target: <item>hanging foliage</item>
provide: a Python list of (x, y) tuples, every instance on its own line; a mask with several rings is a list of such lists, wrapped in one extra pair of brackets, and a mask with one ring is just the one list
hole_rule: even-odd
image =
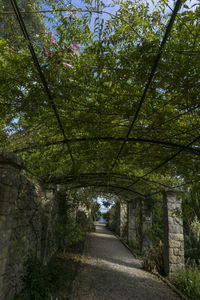
[[(70, 174), (76, 176), (86, 173), (124, 174), (137, 178), (132, 184), (137, 192), (146, 194), (150, 189), (155, 193), (159, 188), (154, 182), (174, 186), (199, 179), (200, 142), (199, 137), (199, 83), (200, 73), (199, 47), (200, 43), (199, 6), (189, 7), (179, 5), (179, 0), (171, 12), (168, 2), (160, 0), (154, 8), (146, 2), (121, 1), (113, 15), (105, 3), (96, 3), (96, 8), (91, 1), (85, 1), (80, 9), (65, 1), (45, 2), (39, 1), (26, 7), (18, 6), (30, 37), (29, 42), (23, 35), (15, 18), (17, 31), (9, 26), (1, 28), (0, 53), (0, 111), (1, 121), (0, 125), (1, 151), (14, 151), (27, 162), (27, 168), (34, 174), (46, 180), (50, 180)], [(1, 16), (7, 20), (16, 17), (13, 8), (11, 14), (6, 14), (7, 7), (2, 6)], [(31, 12), (33, 17), (29, 24), (23, 10)], [(33, 55), (30, 51), (30, 44), (33, 48), (37, 62), (33, 60)], [(42, 24), (43, 30), (38, 30), (38, 24)], [(43, 10), (36, 15), (35, 10)]]

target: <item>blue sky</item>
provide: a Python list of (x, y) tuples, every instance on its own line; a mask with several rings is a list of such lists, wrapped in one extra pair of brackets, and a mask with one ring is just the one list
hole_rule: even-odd
[(105, 198), (101, 196), (100, 196), (95, 199), (99, 204), (100, 202), (101, 206), (100, 211), (104, 213), (105, 212), (107, 212), (110, 208), (111, 207), (108, 208), (103, 205), (103, 201), (111, 200), (112, 199), (108, 197), (106, 198), (105, 196)]
[[(115, 14), (119, 7), (119, 5), (113, 4), (113, 1), (111, 0), (104, 0), (104, 2), (106, 5), (106, 7), (102, 10), (110, 13)], [(86, 9), (87, 6), (90, 6), (86, 4), (81, 0), (72, 0), (71, 3), (76, 9)], [(142, 2), (140, 1), (146, 2), (149, 4), (150, 10), (154, 10), (159, 2), (161, 2), (161, 0), (135, 0), (140, 2)], [(100, 14), (94, 13), (92, 15), (92, 24), (97, 15), (101, 20), (102, 18), (106, 20), (110, 18), (111, 17), (107, 14), (104, 13)], [(200, 3), (200, 0), (188, 0), (184, 3), (187, 4), (191, 9), (195, 9), (191, 7), (195, 4)], [(162, 0), (163, 2), (167, 2), (172, 9), (173, 9), (176, 1), (172, 0)], [(165, 8), (166, 7), (165, 11), (166, 13), (170, 13), (171, 11), (166, 4)], [(185, 9), (182, 5), (182, 7), (180, 11), (182, 11)], [(95, 0), (93, 1), (94, 5), (93, 6), (95, 10)], [(66, 4), (69, 4), (70, 1), (66, 1)], [(82, 12), (77, 15), (81, 16)], [(91, 23), (91, 27), (93, 30), (93, 26)], [(52, 14), (46, 14), (49, 16)], [(51, 28), (52, 25), (49, 24)], [(136, 1), (131, 1), (134, 2)]]
[[(119, 6), (120, 5), (115, 5), (114, 6), (113, 1), (109, 0), (104, 0), (105, 5), (106, 3), (106, 7), (107, 8), (103, 9), (109, 12), (114, 14)], [(153, 10), (160, 1), (161, 0), (143, 0), (143, 2), (148, 2), (149, 4), (150, 9), (152, 9)], [(78, 8), (85, 8), (85, 4), (80, 0), (74, 0), (70, 2)], [(192, 6), (195, 4), (200, 4), (200, 1), (198, 0), (188, 0), (184, 3), (187, 4), (192, 10)], [(176, 1), (172, 0), (166, 0), (165, 2), (166, 2), (171, 6), (169, 7), (173, 8)], [(166, 5), (166, 11), (170, 11), (167, 7)], [(184, 9), (182, 5), (182, 10)], [(142, 0), (139, 1), (142, 2)], [(131, 2), (136, 2), (134, 1), (133, 1)], [(107, 18), (106, 15), (105, 17)], [(164, 2), (164, 0), (162, 1)], [(95, 5), (94, 6), (95, 8)]]

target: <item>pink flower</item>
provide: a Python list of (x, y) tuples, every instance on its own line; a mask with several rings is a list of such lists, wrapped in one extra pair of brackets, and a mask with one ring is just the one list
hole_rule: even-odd
[(71, 64), (67, 63), (71, 61), (68, 59), (63, 59), (63, 64), (64, 68), (67, 68), (74, 69), (74, 68)]
[(74, 42), (74, 43), (70, 45), (70, 49), (78, 56), (80, 56), (79, 49), (80, 51), (80, 44), (78, 42)]
[(67, 63), (65, 63), (62, 65), (66, 68), (73, 69), (75, 68), (71, 65)]

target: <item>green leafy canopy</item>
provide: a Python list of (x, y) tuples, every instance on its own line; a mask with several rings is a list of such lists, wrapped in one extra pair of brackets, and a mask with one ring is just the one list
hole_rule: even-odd
[[(86, 1), (78, 8), (66, 1), (51, 2), (33, 1), (18, 1), (22, 15), (51, 97), (47, 93), (35, 66), (28, 47), (28, 43), (24, 38), (14, 14), (6, 14), (7, 10), (12, 11), (12, 7), (2, 2), (1, 17), (5, 24), (1, 28), (0, 53), (0, 127), (1, 151), (14, 151), (27, 162), (27, 168), (35, 175), (47, 180), (69, 175), (78, 177), (83, 174), (103, 173), (110, 177), (112, 173), (123, 174), (132, 178), (145, 176), (146, 180), (140, 180), (133, 186), (138, 193), (155, 191), (159, 188), (153, 181), (172, 186), (199, 179), (199, 158), (200, 154), (199, 133), (199, 83), (200, 73), (199, 47), (200, 43), (199, 6), (189, 8), (185, 5), (178, 13), (165, 43), (157, 66), (140, 109), (141, 100), (150, 77), (170, 18), (172, 14), (167, 1), (159, 1), (154, 8), (148, 2), (134, 1), (122, 1), (117, 5), (115, 14), (103, 3), (93, 3)], [(167, 163), (161, 164), (173, 156)]]

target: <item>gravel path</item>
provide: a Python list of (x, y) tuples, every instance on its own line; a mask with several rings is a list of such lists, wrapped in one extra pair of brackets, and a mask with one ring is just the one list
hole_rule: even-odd
[(111, 232), (107, 230), (103, 224), (96, 225), (96, 232), (89, 234), (86, 243), (83, 259), (83, 263), (78, 281), (76, 287), (75, 294), (73, 300), (133, 300), (135, 299), (142, 300), (148, 299), (149, 300), (176, 300), (180, 299), (171, 289), (156, 277), (141, 269), (141, 262), (137, 259), (135, 259), (129, 251)]

